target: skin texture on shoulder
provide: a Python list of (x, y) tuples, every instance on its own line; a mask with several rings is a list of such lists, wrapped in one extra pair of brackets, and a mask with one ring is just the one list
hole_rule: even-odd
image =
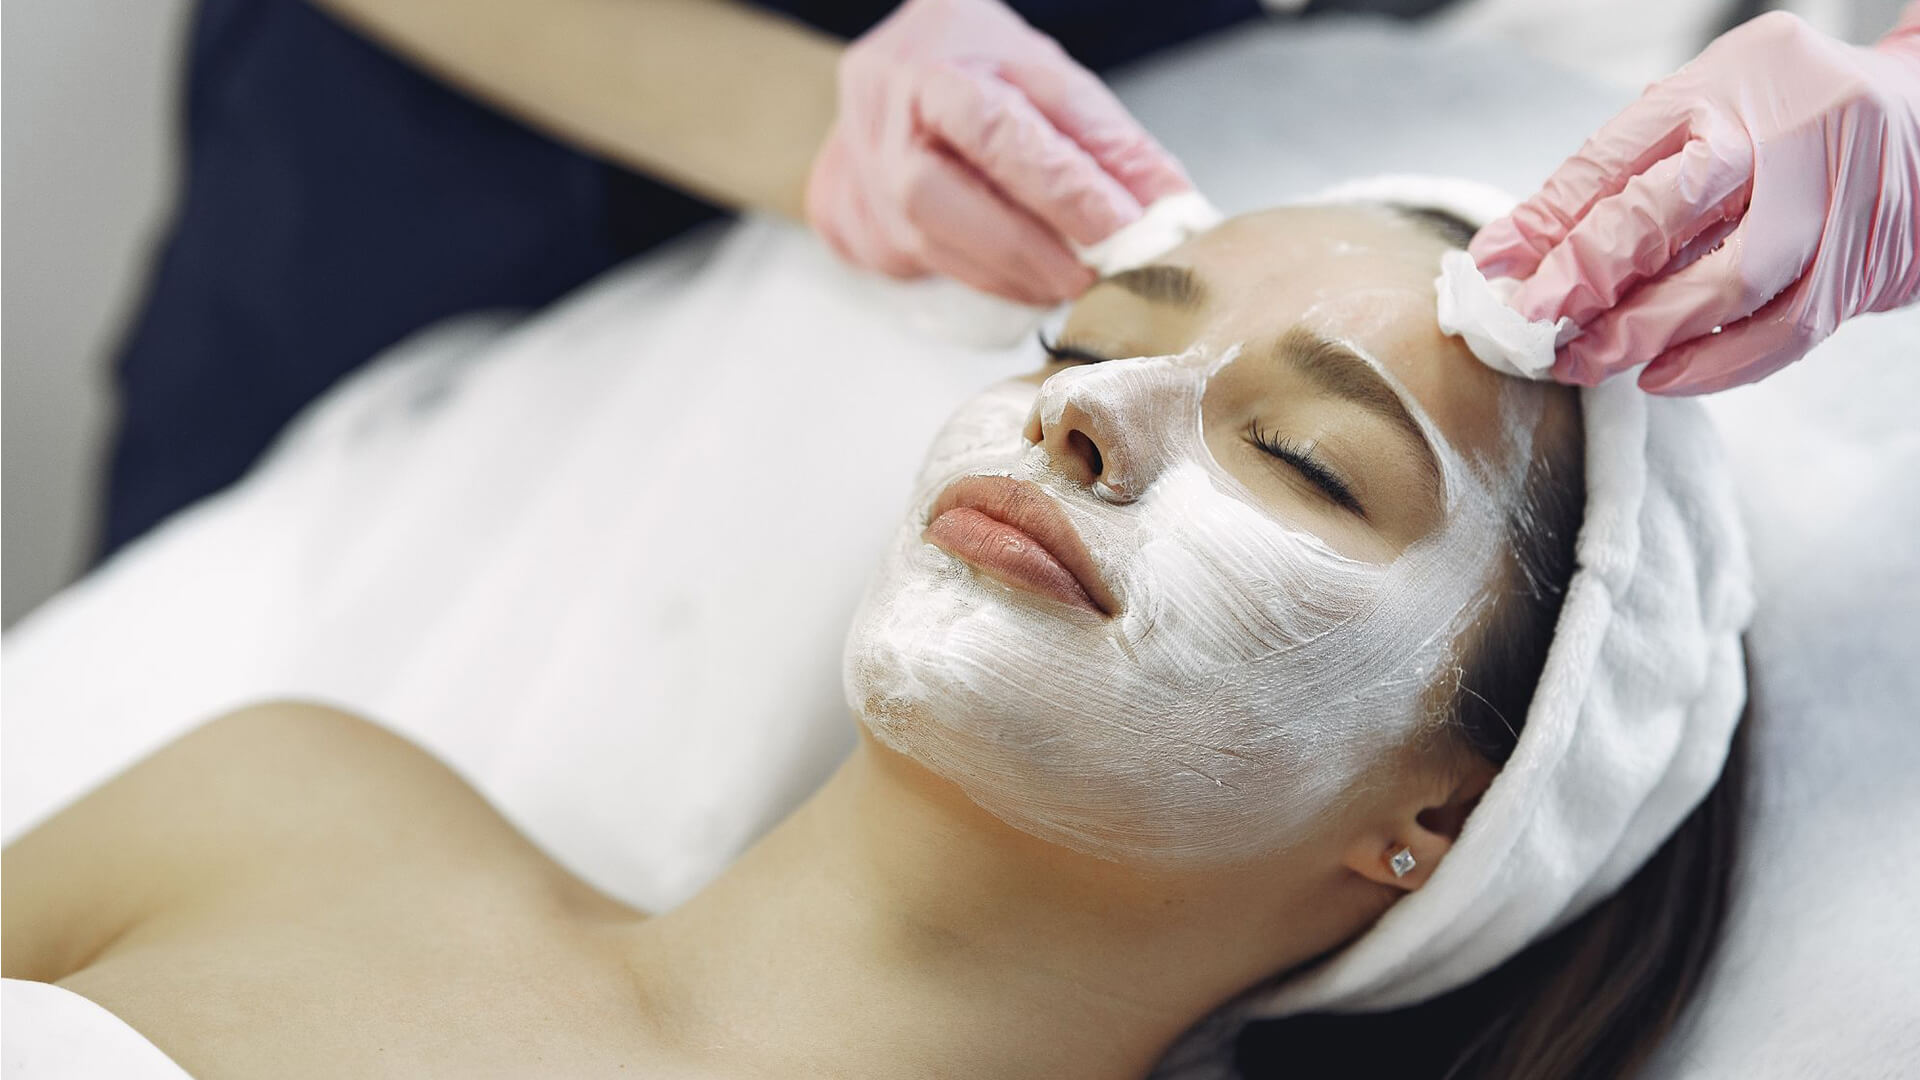
[(312, 872), (316, 882), (347, 877), (428, 854), (442, 868), (482, 867), (535, 854), (459, 777), (419, 747), (366, 720), (329, 707), (285, 700), (244, 708), (212, 720), (151, 755), (8, 846), (5, 852), (5, 975), (50, 981), (80, 970), (152, 918), (278, 874)]
[[(421, 748), (371, 722), (329, 707), (276, 701), (226, 714), (171, 743), (7, 847), (4, 856), (5, 975), (57, 983), (110, 1009), (198, 1077), (249, 1076), (410, 1075), (452, 1067), (464, 1075), (489, 1075), (522, 1050), (526, 1060), (616, 1065), (633, 1057), (605, 1035), (623, 1029), (636, 1006), (622, 969), (605, 961), (604, 927), (645, 918), (599, 893), (545, 857), (451, 770)], [(517, 1022), (538, 1014), (556, 1017), (528, 1033)]]

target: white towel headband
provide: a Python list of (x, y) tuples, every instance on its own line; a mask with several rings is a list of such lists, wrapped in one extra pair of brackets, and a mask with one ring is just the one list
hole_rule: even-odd
[[(1589, 911), (1625, 883), (1708, 794), (1719, 775), (1746, 696), (1741, 636), (1753, 607), (1745, 541), (1722, 451), (1704, 411), (1694, 401), (1650, 397), (1624, 378), (1582, 392), (1587, 496), (1573, 574), (1539, 683), (1517, 745), (1428, 881), (1393, 905), (1372, 928), (1327, 960), (1280, 983), (1246, 995), (1191, 1034), (1155, 1075), (1218, 1075), (1227, 1070), (1218, 1050), (1245, 1020), (1314, 1011), (1374, 1011), (1414, 1004), (1467, 984)], [(1425, 177), (1385, 177), (1335, 189), (1314, 202), (1381, 202), (1446, 211), (1479, 226), (1511, 208), (1511, 198), (1478, 183)]]

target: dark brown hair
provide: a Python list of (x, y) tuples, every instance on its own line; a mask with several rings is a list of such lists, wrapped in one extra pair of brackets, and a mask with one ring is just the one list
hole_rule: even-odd
[[(1719, 780), (1699, 805), (1622, 889), (1573, 924), (1526, 949), (1481, 979), (1432, 1001), (1388, 1013), (1302, 1016), (1250, 1025), (1241, 1036), (1235, 1059), (1248, 1080), (1381, 1076), (1404, 1080), (1608, 1080), (1633, 1076), (1675, 1026), (1707, 970), (1725, 924), (1747, 773), (1744, 716)], [(1525, 496), (1507, 523), (1514, 557), (1475, 650), (1465, 659), (1450, 710), (1450, 725), (1464, 743), (1491, 763), (1504, 764), (1518, 742), (1575, 564), (1574, 540), (1584, 513), (1584, 436), (1577, 423), (1563, 426), (1530, 462)], [(1398, 208), (1457, 246), (1465, 246), (1473, 227), (1433, 210)]]

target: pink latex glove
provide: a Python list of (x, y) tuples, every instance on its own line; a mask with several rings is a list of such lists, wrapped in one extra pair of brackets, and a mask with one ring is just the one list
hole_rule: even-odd
[(1638, 385), (1655, 393), (1699, 394), (1757, 380), (1796, 360), (1850, 316), (1908, 305), (1920, 296), (1920, 2), (1907, 5), (1898, 28), (1872, 49), (1827, 39), (1790, 14), (1768, 13), (1729, 32), (1607, 124), (1553, 174), (1539, 193), (1477, 235), (1469, 250), (1487, 276), (1522, 278), (1512, 305), (1530, 319), (1572, 318), (1585, 332), (1560, 350), (1553, 374), (1562, 381), (1589, 385), (1645, 362)]
[(1094, 244), (1140, 216), (1144, 204), (1192, 186), (1178, 163), (1147, 134), (1097, 77), (1070, 59), (1061, 47), (994, 0), (910, 0), (847, 49), (839, 68), (839, 115), (814, 163), (806, 195), (807, 219), (843, 259), (899, 278), (944, 273), (979, 289), (1028, 303), (1051, 304), (1076, 296), (1095, 280), (1064, 242)]

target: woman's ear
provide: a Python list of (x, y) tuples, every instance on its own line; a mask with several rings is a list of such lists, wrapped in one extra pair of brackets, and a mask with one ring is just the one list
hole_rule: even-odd
[(1435, 782), (1412, 785), (1406, 798), (1391, 802), (1389, 812), (1356, 836), (1347, 851), (1344, 866), (1369, 881), (1408, 893), (1424, 884), (1458, 836), (1467, 817), (1497, 773), (1496, 767), (1475, 755), (1465, 764), (1449, 770)]

